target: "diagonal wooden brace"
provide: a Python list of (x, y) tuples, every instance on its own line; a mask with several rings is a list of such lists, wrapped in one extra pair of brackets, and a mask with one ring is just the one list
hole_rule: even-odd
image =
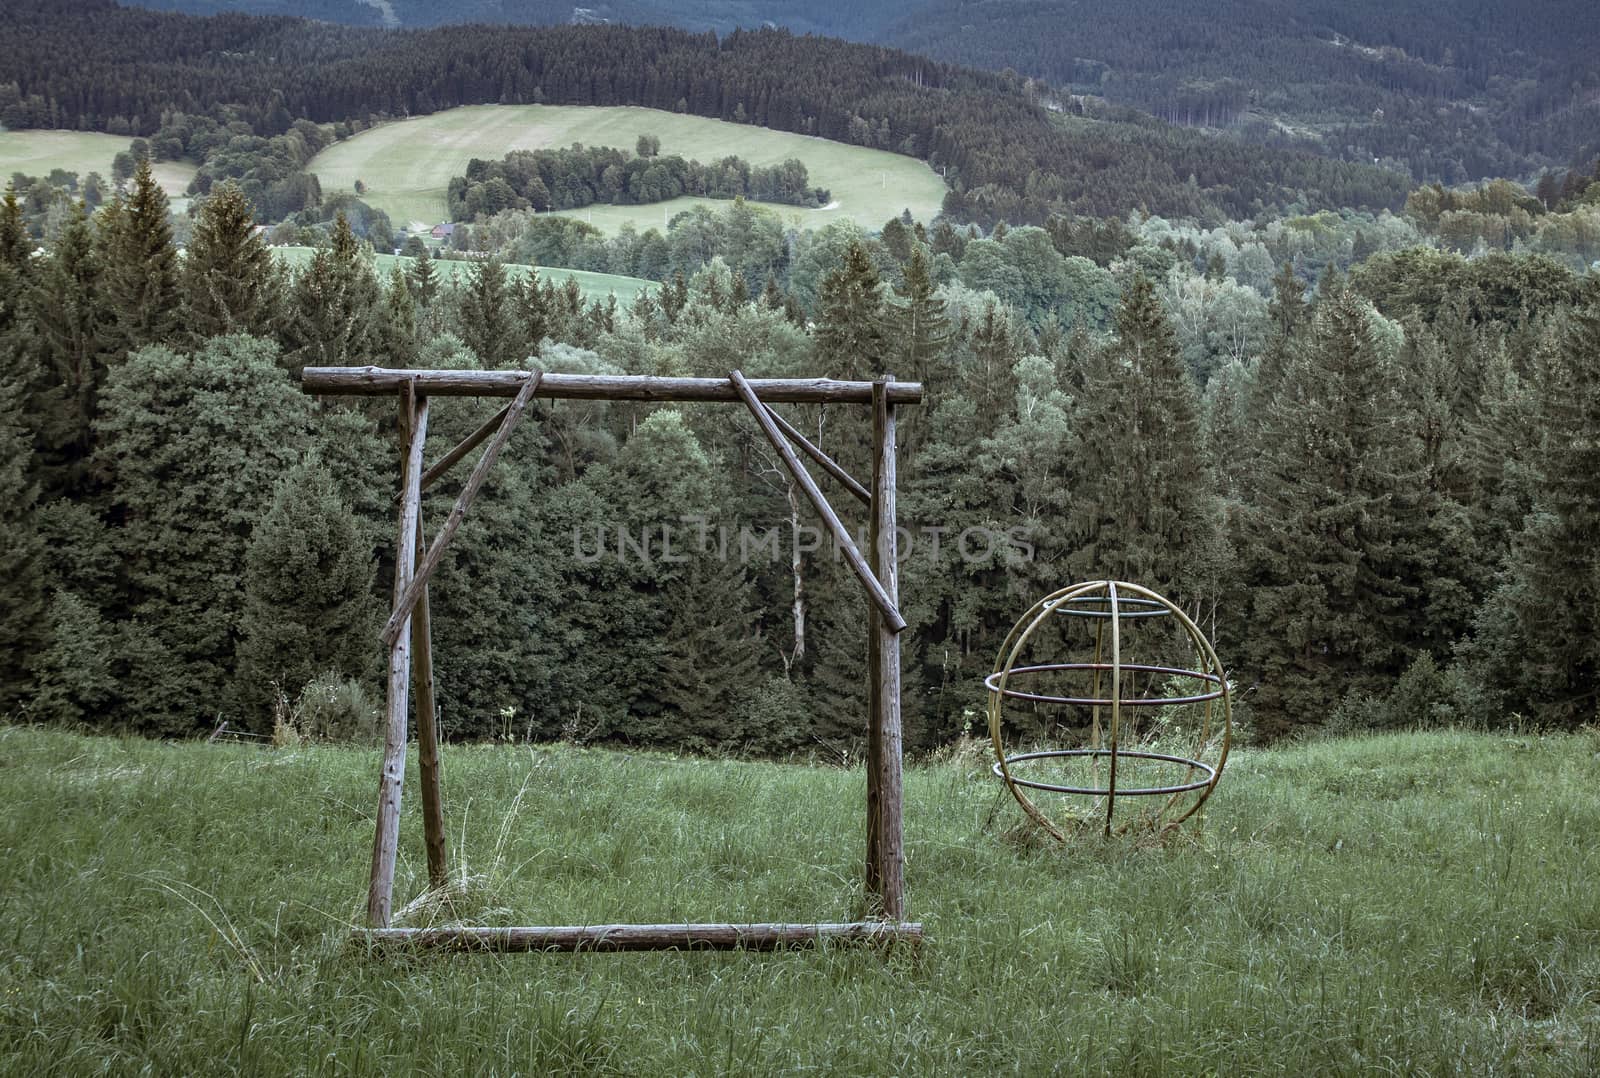
[(382, 632), (385, 645), (392, 645), (412, 611), (429, 579), (438, 566), (448, 546), (471, 504), (533, 397), (543, 376), (541, 370), (530, 373), (516, 397), (508, 408), (498, 430), (483, 452), (457, 499), (447, 519), (395, 606)]
[(763, 404), (781, 432), (792, 442), (864, 504), (871, 505), (871, 495), (845, 468), (812, 443), (780, 414)]
[(846, 529), (775, 423), (771, 412), (759, 399), (742, 372), (735, 370), (730, 373), (730, 380), (787, 468), (829, 530), (847, 562), (855, 573), (892, 632), (897, 633), (906, 628), (906, 622), (887, 591), (868, 565)]

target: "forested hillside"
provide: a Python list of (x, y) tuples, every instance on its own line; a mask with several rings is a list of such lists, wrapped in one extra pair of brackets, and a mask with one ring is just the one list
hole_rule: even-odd
[[(286, 712), (322, 732), (358, 730), (369, 711), (392, 546), (393, 414), (305, 398), (294, 377), (306, 365), (526, 368), (582, 372), (870, 376), (889, 369), (928, 388), (901, 421), (907, 744), (933, 747), (971, 726), (998, 640), (1031, 599), (1074, 578), (1133, 578), (1175, 597), (1205, 623), (1237, 682), (1246, 726), (1264, 738), (1311, 730), (1534, 721), (1566, 727), (1593, 720), (1598, 692), (1595, 429), (1600, 428), (1600, 285), (1557, 260), (1525, 253), (1467, 257), (1422, 246), (1417, 226), (1391, 216), (1298, 218), (1250, 231), (1149, 219), (971, 231), (892, 220), (874, 237), (842, 223), (786, 247), (742, 202), (691, 223), (663, 255), (700, 266), (620, 307), (486, 257), (448, 283), (425, 256), (382, 279), (343, 218), (305, 267), (285, 273), (252, 233), (250, 205), (226, 182), (203, 201), (182, 260), (172, 242), (165, 200), (146, 165), (91, 218), (73, 209), (39, 256), (14, 196), (0, 209), (0, 426), (4, 531), (1, 709), (39, 721), (182, 737), (219, 721), (264, 731)], [(541, 405), (511, 445), (441, 570), (432, 608), (445, 727), (455, 737), (559, 738), (751, 752), (854, 751), (865, 648), (859, 588), (826, 547), (803, 542), (811, 518), (740, 410), (560, 402)], [(864, 429), (848, 415), (795, 407), (788, 415), (859, 476), (869, 473)], [(483, 422), (493, 402), (440, 401), (430, 431), (430, 460)]]
[(975, 3), (964, 0), (907, 0), (871, 5), (635, 0), (575, 4), (541, 0), (450, 0), (446, 2), (330, 0), (304, 5), (265, 0), (147, 0), (146, 6), (205, 13), (224, 11), (295, 14), (365, 26), (421, 26), (463, 22), (664, 24), (720, 32), (771, 25), (893, 46), (942, 60), (1039, 78), (1056, 88), (1138, 107), (1177, 124), (1227, 127), (1254, 141), (1308, 143), (1331, 155), (1364, 162), (1376, 158), (1408, 167), (1418, 179), (1454, 183), (1488, 176), (1522, 174), (1600, 151), (1600, 69), (1591, 61), (1600, 44), (1600, 23), (1589, 0), (1444, 0), (1438, 3), (1332, 0), (1287, 4), (1266, 0), (1234, 0), (1200, 5), (1179, 0), (1137, 0), (1109, 5), (1070, 0)]
[(328, 122), (422, 113), (466, 103), (635, 104), (755, 124), (890, 150), (929, 160), (953, 186), (948, 210), (965, 220), (1042, 223), (1055, 210), (1119, 215), (1135, 208), (1180, 216), (1245, 217), (1274, 206), (1398, 208), (1409, 185), (1396, 173), (1298, 151), (1257, 147), (1147, 122), (1112, 122), (1050, 112), (1018, 78), (944, 65), (908, 53), (771, 31), (736, 33), (723, 40), (676, 30), (586, 26), (508, 30), (473, 27), (394, 33), (297, 21), (226, 16), (206, 19), (58, 0), (29, 0), (0, 12), (0, 32), (14, 46), (0, 54), (0, 122), (10, 127), (67, 127), (151, 135), (175, 112), (244, 122), (257, 137), (281, 136), (297, 120)]

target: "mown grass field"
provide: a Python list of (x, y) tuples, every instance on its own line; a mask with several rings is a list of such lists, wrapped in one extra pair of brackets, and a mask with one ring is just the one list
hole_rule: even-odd
[[(307, 167), (318, 175), (324, 192), (349, 191), (359, 178), (368, 188), (364, 200), (388, 213), (397, 227), (413, 221), (432, 225), (446, 218), (445, 190), (451, 177), (463, 174), (470, 158), (499, 159), (512, 150), (559, 147), (577, 143), (625, 148), (631, 153), (640, 134), (655, 134), (661, 139), (661, 151), (705, 162), (732, 154), (758, 165), (770, 165), (795, 156), (807, 165), (812, 185), (830, 188), (836, 208), (811, 210), (777, 205), (771, 207), (803, 228), (817, 228), (841, 218), (875, 229), (906, 208), (925, 221), (939, 212), (945, 184), (924, 162), (897, 154), (752, 126), (635, 107), (527, 106), (467, 106), (383, 125), (323, 150)], [(640, 229), (662, 226), (663, 218), (704, 200), (687, 198), (637, 207), (597, 206), (569, 212), (611, 232), (630, 220)]]
[[(116, 154), (129, 149), (131, 138), (98, 133), (54, 130), (28, 130), (24, 131), (0, 131), (0, 182), (7, 181), (14, 172), (43, 177), (56, 167), (78, 173), (80, 177), (97, 170), (109, 185), (112, 177), (112, 163)], [(197, 170), (194, 165), (183, 162), (158, 162), (153, 164), (153, 175), (170, 198), (181, 199)]]
[[(601, 299), (614, 292), (619, 304), (627, 305), (643, 290), (659, 286), (655, 282), (633, 277), (557, 268), (541, 268), (540, 273), (551, 278), (559, 288), (569, 277), (576, 280), (586, 299)], [(309, 262), (314, 252), (312, 247), (278, 246), (271, 248), (275, 256), (286, 264), (299, 268)], [(455, 281), (470, 270), (473, 263), (464, 260), (434, 259), (433, 264), (441, 280)], [(387, 276), (397, 262), (408, 270), (414, 258), (380, 254), (375, 256), (375, 267), (380, 276)], [(516, 280), (524, 276), (530, 267), (509, 263), (506, 268), (509, 278)]]
[[(1166, 844), (1091, 840), (1061, 851), (1016, 839), (1017, 813), (974, 752), (908, 770), (908, 902), (930, 937), (919, 955), (837, 948), (772, 955), (731, 953), (373, 958), (345, 941), (361, 908), (371, 844), (378, 753), (373, 749), (160, 744), (0, 726), (1, 842), (6, 868), (0, 900), (0, 1073), (915, 1074), (1594, 1074), (1600, 1067), (1600, 807), (1595, 736), (1409, 735), (1236, 754), (1201, 826)], [(858, 915), (864, 774), (858, 769), (698, 760), (557, 746), (447, 747), (446, 795), (454, 873), (472, 877), (458, 913), (487, 924), (849, 918)], [(424, 879), (413, 753), (396, 905), (416, 897)]]

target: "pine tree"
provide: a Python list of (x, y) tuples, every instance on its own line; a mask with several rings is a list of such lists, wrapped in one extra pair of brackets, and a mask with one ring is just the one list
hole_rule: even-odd
[(304, 366), (354, 366), (371, 361), (378, 345), (377, 324), (382, 294), (366, 247), (356, 238), (342, 212), (336, 219), (330, 246), (316, 251), (310, 264), (297, 276), (292, 287), (285, 336), (290, 350), (283, 357), (291, 373), (297, 377)]
[(216, 185), (199, 210), (182, 266), (183, 287), (187, 302), (185, 311), (186, 329), (195, 342), (214, 336), (237, 333), (265, 336), (271, 332), (276, 318), (279, 282), (272, 256), (256, 233), (250, 202), (233, 182)]
[(126, 678), (130, 722), (136, 730), (170, 736), (186, 734), (216, 721), (217, 704), (231, 680), (244, 597), (241, 573), (251, 529), (267, 510), (279, 478), (298, 461), (309, 440), (311, 404), (280, 368), (275, 346), (256, 337), (216, 337), (192, 355), (155, 347), (141, 349), (111, 373), (105, 389), (98, 464), (113, 477), (119, 516), (127, 522), (117, 535), (131, 591), (131, 615), (141, 624), (146, 650)]
[(313, 455), (288, 471), (278, 483), (269, 509), (252, 532), (245, 559), (244, 594), (237, 668), (237, 694), (247, 722), (259, 730), (271, 726), (270, 704), (275, 691), (293, 700), (312, 677), (330, 673), (340, 678), (358, 678), (367, 671), (373, 660), (372, 641), (379, 609), (373, 593), (374, 564), (366, 530), (339, 496), (330, 472)]
[(152, 175), (148, 159), (139, 160), (132, 189), (126, 198), (118, 197), (104, 210), (100, 236), (106, 298), (115, 315), (111, 351), (120, 357), (143, 345), (175, 342), (182, 333), (183, 312), (178, 260), (169, 222), (170, 203)]
[(550, 314), (547, 304), (547, 296), (537, 270), (532, 267), (515, 288), (516, 311), (523, 340), (531, 352), (537, 353), (541, 344), (550, 334)]
[(819, 361), (825, 374), (843, 378), (869, 377), (883, 372), (889, 353), (886, 343), (881, 283), (868, 253), (858, 240), (851, 240), (842, 265), (825, 276), (819, 291), (818, 316), (814, 336)]
[(1020, 354), (1016, 335), (1012, 329), (1012, 310), (991, 300), (986, 304), (982, 319), (973, 327), (959, 364), (961, 394), (973, 401), (980, 430), (986, 435), (996, 431), (1015, 402), (1017, 384), (1015, 366)]
[(119, 715), (117, 704), (121, 696), (117, 667), (112, 658), (120, 653), (118, 633), (92, 604), (64, 589), (51, 596), (44, 628), (44, 643), (31, 671), (36, 685), (29, 713), (37, 719), (67, 725), (91, 724), (110, 727)]
[(894, 288), (895, 300), (887, 303), (887, 321), (889, 342), (895, 375), (921, 382), (937, 391), (944, 371), (944, 362), (952, 337), (944, 301), (937, 296), (926, 255), (920, 245), (913, 248), (905, 265), (902, 284)]
[(82, 496), (94, 487), (89, 460), (95, 444), (94, 423), (99, 412), (101, 391), (110, 364), (115, 313), (109, 306), (103, 271), (81, 203), (75, 207), (27, 295), (27, 317), (32, 330), (34, 380), (28, 391), (27, 418), (33, 429), (43, 497)]
[(475, 263), (458, 295), (458, 330), (462, 338), (477, 355), (486, 368), (503, 368), (519, 366), (524, 351), (522, 335), (512, 306), (513, 288), (509, 285), (504, 264), (497, 258), (492, 257)]
[(397, 262), (391, 271), (378, 318), (376, 335), (378, 356), (382, 365), (403, 368), (413, 366), (418, 348), (418, 332), (415, 302), (405, 273)]
[(1064, 526), (1071, 577), (1075, 579), (1119, 579), (1141, 583), (1182, 602), (1214, 597), (1218, 535), (1217, 506), (1202, 436), (1199, 401), (1173, 330), (1150, 282), (1140, 274), (1129, 284), (1117, 313), (1117, 338), (1090, 368), (1070, 421), (1074, 436), (1068, 469), (1075, 490)]
[(22, 419), (23, 396), (21, 384), (0, 372), (0, 533), (6, 537), (0, 545), (0, 715), (8, 714), (24, 697), (28, 685), (23, 672), (29, 668), (41, 641), (39, 631), (44, 609), (41, 575), (43, 545), (32, 516), (38, 489), (31, 479), (32, 438)]
[(439, 284), (433, 261), (426, 247), (414, 259), (410, 272), (410, 282), (416, 302), (424, 309), (431, 307), (439, 294)]
[(1590, 283), (1584, 302), (1554, 329), (1539, 394), (1542, 436), (1533, 460), (1534, 509), (1513, 544), (1504, 583), (1490, 600), (1479, 620), (1479, 638), (1491, 688), (1510, 688), (1512, 707), (1529, 707), (1543, 721), (1564, 726), (1596, 721), (1600, 708), (1600, 564), (1594, 540), (1600, 533), (1600, 438), (1600, 288)]
[(1261, 449), (1239, 517), (1242, 603), (1237, 607), (1240, 663), (1255, 683), (1255, 708), (1265, 734), (1280, 734), (1299, 724), (1319, 724), (1346, 696), (1379, 695), (1405, 663), (1410, 614), (1405, 604), (1416, 595), (1401, 564), (1405, 510), (1395, 502), (1402, 485), (1416, 482), (1414, 445), (1402, 420), (1394, 374), (1375, 337), (1366, 303), (1342, 287), (1323, 296), (1313, 314), (1305, 346), (1292, 351), (1277, 394), (1258, 413)]
[(7, 365), (0, 369), (0, 377), (25, 377), (28, 372), (23, 369), (23, 356), (16, 335), (24, 316), (24, 305), (30, 274), (30, 249), (19, 203), (13, 186), (8, 184), (0, 204), (0, 356)]

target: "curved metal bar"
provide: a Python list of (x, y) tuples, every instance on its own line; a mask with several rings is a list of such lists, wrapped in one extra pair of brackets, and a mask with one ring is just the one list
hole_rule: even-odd
[[(1060, 671), (1130, 671), (1144, 673), (1161, 673), (1203, 681), (1219, 686), (1214, 692), (1181, 697), (1142, 697), (1120, 700), (1121, 706), (1156, 706), (1200, 703), (1221, 698), (1223, 694), (1222, 682), (1219, 676), (1200, 671), (1143, 664), (1123, 663), (1118, 667), (1111, 663), (1096, 662), (1092, 663), (1066, 663), (1016, 667), (1009, 672), (1013, 675)], [(999, 674), (992, 674), (985, 678), (985, 686), (992, 692), (1001, 692), (1008, 698), (1037, 702), (1096, 707), (1109, 705), (1112, 701), (1103, 697), (1069, 697), (1027, 692), (1015, 689), (1000, 690), (994, 681)]]
[[(1103, 757), (1115, 755), (1121, 758), (1134, 758), (1156, 760), (1206, 772), (1205, 780), (1185, 784), (1115, 790), (1114, 796), (1137, 796), (1179, 794), (1201, 789), (1211, 784), (1216, 768), (1201, 761), (1176, 755), (1129, 750), (1124, 750), (1114, 753), (1108, 749), (1080, 749), (1076, 750), (1051, 750), (1009, 755), (1006, 760), (1008, 767), (1031, 760), (1076, 757)], [(1030, 788), (1062, 793), (1098, 796), (1113, 796), (1113, 791), (1101, 788), (1073, 787), (1014, 777), (1011, 781)], [(999, 762), (990, 768), (995, 775), (1002, 776)]]
[[(1102, 619), (1112, 618), (1111, 610), (1105, 600), (1092, 596), (1081, 596), (1073, 599), (1059, 601), (1051, 605), (1051, 609), (1058, 613), (1068, 616)], [(1119, 603), (1119, 619), (1124, 620), (1170, 616), (1171, 611), (1163, 605), (1150, 600), (1138, 599), (1122, 599)], [(1106, 609), (1092, 609), (1080, 604), (1097, 604), (1104, 604)], [(1131, 610), (1125, 608), (1130, 606), (1135, 608)]]

